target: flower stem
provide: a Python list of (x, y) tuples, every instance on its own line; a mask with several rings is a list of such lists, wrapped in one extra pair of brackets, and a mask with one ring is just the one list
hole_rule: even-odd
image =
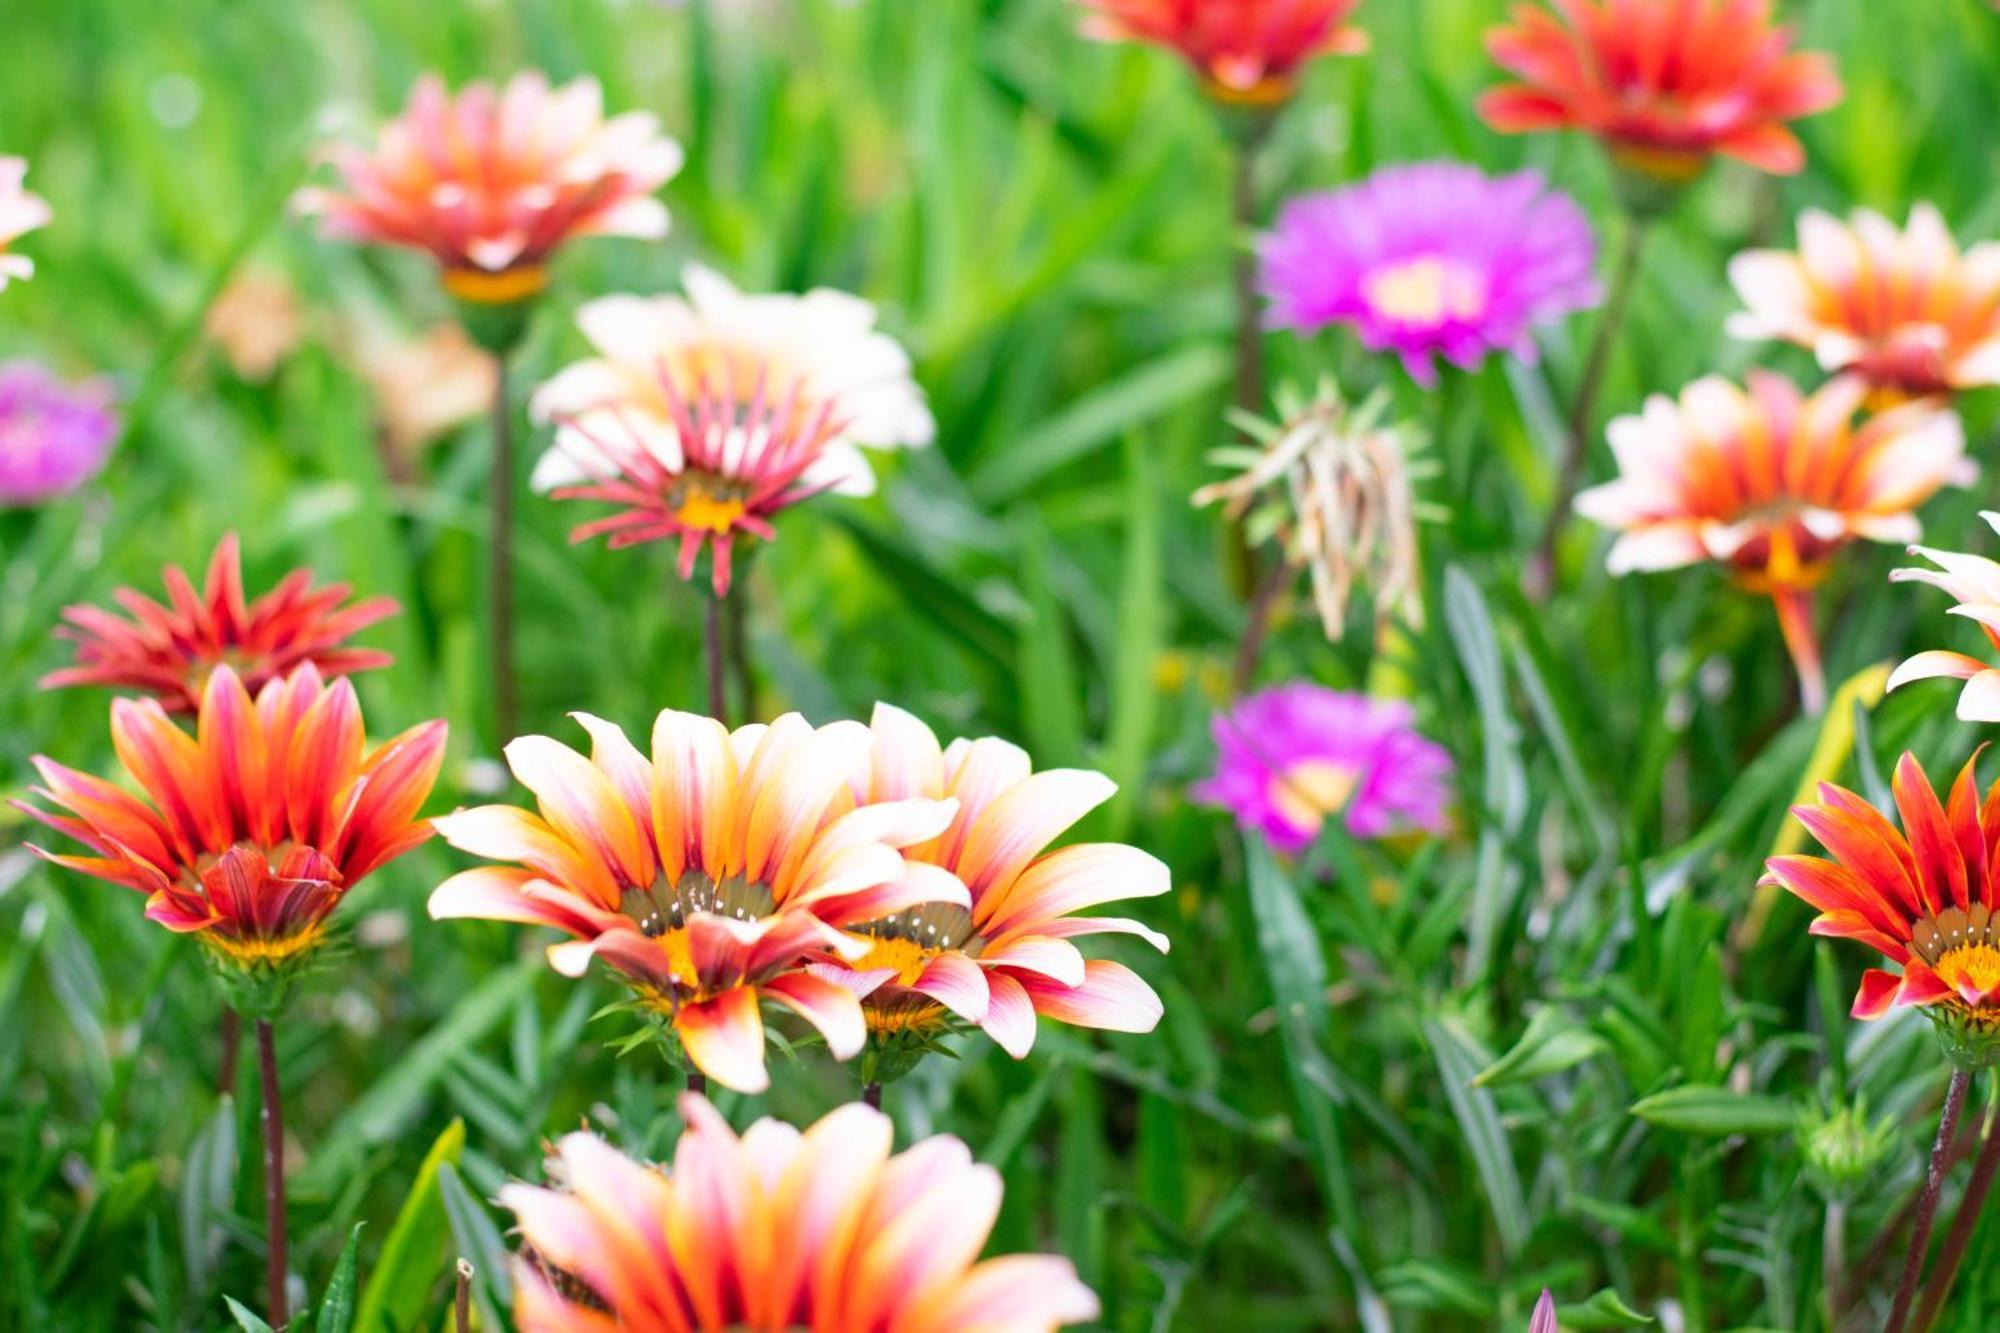
[(504, 745), (516, 735), (517, 701), (514, 655), (513, 516), (515, 469), (506, 355), (495, 356), (496, 377), (491, 412), (493, 447), (490, 478), (489, 580), (489, 646), (497, 745)]
[(1618, 331), (1622, 326), (1636, 280), (1643, 245), (1648, 229), (1646, 219), (1628, 214), (1622, 245), (1612, 273), (1605, 305), (1594, 333), (1570, 412), (1556, 487), (1532, 572), (1531, 584), (1546, 593), (1554, 587), (1556, 546), (1580, 486), (1589, 450), (1590, 429), (1596, 404)]
[[(1232, 285), (1235, 319), (1235, 354), (1232, 404), (1238, 413), (1255, 414), (1262, 409), (1264, 397), (1263, 333), (1258, 304), (1257, 259), (1251, 240), (1261, 222), (1257, 205), (1256, 168), (1274, 120), (1268, 112), (1257, 112), (1242, 120), (1228, 123), (1232, 151), (1231, 174), (1231, 211)], [(1256, 553), (1248, 544), (1241, 518), (1228, 524), (1228, 563), (1237, 593), (1248, 598), (1257, 586)]]
[(708, 1080), (706, 1075), (697, 1069), (689, 1069), (686, 1076), (686, 1088), (688, 1092), (705, 1096), (708, 1089)]
[(1827, 1327), (1830, 1332), (1840, 1328), (1845, 1312), (1845, 1293), (1848, 1281), (1846, 1271), (1846, 1204), (1838, 1199), (1826, 1202), (1822, 1234), (1822, 1283), (1826, 1303)]
[(456, 1260), (455, 1271), (454, 1326), (455, 1333), (471, 1333), (471, 1282), (474, 1275), (473, 1265), (465, 1258), (461, 1257)]
[(883, 1093), (883, 1085), (879, 1082), (870, 1081), (864, 1085), (862, 1099), (866, 1105), (877, 1110), (881, 1109)]
[(1947, 1159), (1970, 1083), (1970, 1075), (1962, 1069), (1954, 1069), (1947, 1091), (1938, 1130), (1915, 1215), (1909, 1247), (1885, 1333), (1903, 1333), (1921, 1274), (1948, 1163)]
[[(727, 599), (723, 611), (730, 670), (738, 700), (742, 704), (746, 718), (753, 719), (757, 716), (754, 676), (751, 662), (746, 611), (747, 597), (733, 594)], [(747, 560), (739, 566), (737, 578), (740, 584), (747, 571)]]
[(1241, 697), (1254, 682), (1267, 638), (1271, 619), (1277, 599), (1291, 572), (1282, 550), (1276, 550), (1271, 566), (1259, 578), (1248, 608), (1248, 619), (1238, 645), (1231, 676), (1232, 695)]
[(711, 593), (706, 605), (704, 638), (708, 700), (710, 715), (727, 726), (729, 722), (725, 669), (726, 648), (724, 640), (723, 607), (727, 595)]
[(1950, 1231), (1945, 1240), (1932, 1276), (1924, 1291), (1915, 1326), (1921, 1333), (1932, 1328), (1954, 1281), (1980, 1217), (1996, 1171), (2000, 1166), (2000, 1124), (1988, 1123), (1974, 1169)]
[(218, 1090), (221, 1095), (233, 1098), (236, 1092), (241, 1032), (241, 1019), (237, 1011), (232, 1007), (225, 1006), (220, 1026), (221, 1051), (218, 1075)]
[(261, 1122), (264, 1156), (267, 1245), (267, 1319), (274, 1329), (282, 1329), (288, 1321), (287, 1275), (288, 1263), (288, 1237), (284, 1167), (282, 1094), (280, 1088), (273, 1022), (261, 1019), (256, 1024), (262, 1094)]

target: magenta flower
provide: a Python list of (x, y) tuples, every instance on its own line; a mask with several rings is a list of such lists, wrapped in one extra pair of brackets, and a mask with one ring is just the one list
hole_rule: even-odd
[(100, 379), (69, 385), (38, 364), (14, 362), (0, 366), (0, 507), (34, 506), (74, 491), (95, 476), (103, 466), (120, 428), (108, 385)]
[(1312, 844), (1328, 816), (1340, 815), (1353, 836), (1372, 839), (1413, 826), (1441, 833), (1446, 827), (1452, 761), (1444, 749), (1415, 731), (1408, 705), (1298, 682), (1254, 694), (1214, 719), (1213, 730), (1219, 753), (1216, 774), (1192, 790), (1196, 800), (1230, 810), (1244, 829), (1261, 833), (1281, 852), (1298, 852)]
[(1530, 330), (1599, 301), (1594, 238), (1581, 209), (1532, 170), (1498, 178), (1455, 162), (1428, 162), (1383, 168), (1358, 185), (1294, 199), (1282, 210), (1275, 230), (1261, 244), (1262, 278), (1273, 324), (1308, 333), (1334, 323), (1349, 324), (1369, 349), (1396, 351), (1413, 377), (1427, 386), (1435, 382), (1434, 353), (1469, 371), (1496, 348), (1532, 363), (1537, 353)]

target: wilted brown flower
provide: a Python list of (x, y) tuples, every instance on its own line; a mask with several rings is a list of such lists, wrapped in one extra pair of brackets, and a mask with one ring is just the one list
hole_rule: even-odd
[(268, 267), (250, 267), (235, 275), (210, 307), (204, 322), (204, 332), (238, 376), (251, 381), (265, 381), (300, 342), (305, 324), (295, 289), (282, 272)]
[(1357, 583), (1370, 588), (1380, 621), (1396, 615), (1413, 624), (1421, 623), (1423, 611), (1416, 524), (1422, 513), (1413, 484), (1432, 470), (1414, 456), (1418, 444), (1408, 424), (1383, 425), (1388, 399), (1380, 393), (1350, 407), (1332, 381), (1323, 381), (1310, 399), (1281, 388), (1276, 423), (1250, 418), (1236, 422), (1255, 444), (1233, 445), (1210, 454), (1213, 462), (1237, 469), (1237, 475), (1197, 490), (1192, 499), (1198, 507), (1221, 501), (1228, 518), (1244, 521), (1245, 536), (1254, 543), (1276, 539), (1290, 568), (1310, 570), (1315, 604), (1329, 640), (1343, 637), (1348, 604)]
[(386, 464), (392, 475), (404, 480), (421, 449), (458, 426), (484, 413), (492, 403), (497, 373), (494, 357), (476, 345), (458, 324), (445, 321), (414, 337), (363, 323), (346, 338), (346, 357), (374, 391)]

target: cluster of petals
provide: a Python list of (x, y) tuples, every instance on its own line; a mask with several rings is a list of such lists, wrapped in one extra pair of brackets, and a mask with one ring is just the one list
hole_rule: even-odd
[[(1931, 561), (1935, 568), (1910, 567), (1893, 570), (1891, 581), (1927, 583), (1944, 591), (1956, 601), (1948, 613), (1974, 622), (1996, 654), (2000, 656), (2000, 562), (1969, 554), (1913, 546), (1910, 551)], [(1957, 703), (1957, 715), (1967, 721), (2000, 722), (2000, 669), (1989, 662), (1960, 652), (1940, 649), (1919, 652), (1900, 664), (1890, 677), (1887, 687), (1892, 690), (1917, 679), (1950, 678), (1965, 682)], [(1982, 519), (2000, 533), (2000, 512), (1982, 511)]]
[(72, 384), (38, 363), (17, 360), (0, 366), (0, 507), (37, 506), (73, 493), (100, 473), (113, 450), (121, 428), (111, 384), (100, 377)]
[(940, 1135), (893, 1154), (893, 1126), (882, 1113), (857, 1103), (838, 1108), (802, 1132), (774, 1119), (759, 1120), (739, 1137), (705, 1099), (690, 1094), (681, 1101), (687, 1124), (669, 1170), (634, 1161), (590, 1133), (572, 1133), (557, 1143), (551, 1165), (557, 1188), (506, 1185), (499, 1199), (517, 1218), (527, 1253), (515, 1261), (515, 1320), (524, 1333), (610, 1333), (677, 1329), (694, 1333), (956, 1333), (963, 1330), (1039, 1333), (1099, 1316), (1098, 1302), (1065, 1258), (1016, 1254), (979, 1260), (1002, 1204), (1002, 1179), (955, 1138)]
[(147, 895), (146, 916), (175, 932), (196, 934), (219, 955), (240, 963), (282, 962), (317, 944), (325, 921), (343, 895), (372, 871), (430, 838), (431, 826), (415, 817), (436, 781), (447, 736), (443, 721), (421, 724), (372, 749), (366, 745), (362, 712), (350, 681), (325, 682), (310, 662), (252, 695), (232, 668), (221, 664), (209, 676), (192, 736), (154, 699), (116, 699), (110, 713), (115, 752), (144, 799), (110, 782), (36, 756), (42, 784), (33, 791), (58, 812), (23, 804), (28, 814), (89, 848), (92, 856), (41, 854), (51, 861)]
[(726, 1086), (752, 1092), (768, 1086), (762, 1000), (791, 1007), (820, 1032), (837, 1059), (857, 1054), (867, 1034), (854, 990), (808, 970), (807, 964), (860, 953), (866, 945), (841, 929), (934, 901), (969, 906), (964, 886), (948, 873), (905, 861), (900, 849), (936, 836), (951, 824), (952, 802), (918, 799), (857, 806), (847, 776), (866, 760), (869, 732), (854, 721), (815, 728), (796, 714), (730, 731), (714, 719), (670, 710), (658, 714), (646, 756), (614, 724), (578, 713), (593, 742), (588, 757), (546, 736), (517, 738), (505, 750), (513, 774), (536, 797), (536, 812), (495, 804), (439, 817), (436, 828), (453, 847), (500, 864), (464, 871), (439, 886), (429, 902), (433, 917), (491, 919), (553, 926), (571, 937), (548, 950), (553, 967), (576, 977), (601, 959), (667, 1022), (695, 1067)]
[(1729, 274), (1746, 308), (1729, 320), (1729, 332), (1741, 338), (1783, 340), (1811, 349), (1828, 372), (1853, 371), (1887, 396), (1945, 395), (2000, 382), (2000, 242), (1985, 242), (1962, 253), (1936, 207), (1919, 203), (1901, 230), (1877, 212), (1857, 210), (1848, 224), (1817, 210), (1807, 210), (1798, 221), (1798, 251), (1756, 250), (1737, 255)]
[(1829, 57), (1792, 51), (1790, 29), (1773, 23), (1771, 0), (1547, 0), (1547, 4), (1517, 3), (1510, 22), (1488, 33), (1489, 53), (1519, 81), (1488, 92), (1479, 107), (1488, 124), (1507, 133), (1575, 128), (1604, 140), (1620, 163), (1653, 176), (1683, 180), (1697, 173), (1712, 153), (1730, 156), (1766, 171), (1787, 175), (1801, 170), (1805, 153), (1787, 122), (1833, 107), (1844, 91)]
[(47, 225), (52, 215), (47, 202), (24, 188), (28, 162), (17, 156), (0, 156), (0, 290), (4, 290), (11, 279), (26, 279), (34, 273), (34, 263), (29, 257), (11, 252), (12, 244), (25, 234)]
[(531, 485), (560, 499), (592, 500), (613, 505), (614, 513), (576, 529), (576, 541), (606, 534), (615, 546), (665, 539), (679, 542), (681, 577), (691, 577), (700, 551), (712, 552), (712, 581), (719, 594), (729, 589), (733, 545), (741, 539), (773, 540), (775, 514), (819, 493), (871, 494), (875, 477), (859, 447), (922, 446), (933, 438), (934, 424), (902, 346), (875, 328), (876, 310), (856, 297), (823, 288), (803, 294), (744, 294), (712, 270), (692, 265), (684, 275), (685, 296), (612, 296), (589, 302), (577, 322), (598, 355), (567, 367), (536, 392), (533, 415), (556, 425), (556, 438), (535, 469)]
[(1258, 834), (1285, 853), (1303, 852), (1319, 836), (1327, 820), (1336, 818), (1356, 838), (1376, 838), (1414, 828), (1442, 834), (1448, 827), (1452, 764), (1448, 752), (1416, 730), (1408, 704), (1297, 682), (1256, 693), (1214, 719), (1213, 734), (1218, 753), (1217, 772), (1193, 789), (1194, 798), (1230, 811), (1245, 831)]
[(2000, 924), (1992, 919), (2000, 873), (2000, 783), (1979, 794), (1972, 760), (1963, 767), (1942, 803), (1916, 759), (1905, 753), (1896, 769), (1892, 783), (1900, 828), (1859, 795), (1829, 783), (1820, 785), (1818, 801), (1794, 807), (1793, 814), (1825, 848), (1829, 856), (1787, 855), (1768, 860), (1766, 882), (1780, 884), (1818, 910), (1811, 933), (1866, 943), (1902, 969), (1900, 975), (1876, 968), (1865, 972), (1852, 1010), (1856, 1018), (1875, 1018), (1903, 1005), (1935, 1011), (1933, 1016), (2000, 1021)]
[(598, 234), (658, 239), (668, 230), (668, 214), (654, 193), (681, 168), (684, 153), (648, 113), (604, 117), (599, 83), (586, 77), (552, 89), (542, 73), (519, 73), (502, 88), (476, 81), (454, 95), (435, 74), (419, 79), (402, 114), (384, 126), (372, 148), (338, 144), (327, 151), (339, 184), (302, 190), (297, 205), (334, 237), (425, 250), (439, 263), (454, 294), (476, 301), (512, 300), (532, 295), (543, 283), (542, 267), (556, 250), (573, 238)]
[(1582, 210), (1533, 171), (1492, 178), (1470, 164), (1437, 160), (1383, 168), (1358, 184), (1294, 199), (1283, 208), (1274, 231), (1260, 244), (1261, 278), (1275, 324), (1305, 332), (1336, 324), (1349, 326), (1371, 350), (1395, 352), (1420, 384), (1435, 384), (1437, 356), (1470, 371), (1495, 349), (1532, 363), (1537, 356), (1532, 330), (1598, 302), (1594, 238)]
[(76, 662), (41, 679), (44, 688), (92, 685), (149, 695), (174, 712), (198, 709), (213, 673), (226, 664), (252, 692), (310, 662), (322, 679), (388, 666), (388, 653), (349, 645), (351, 636), (397, 612), (396, 602), (382, 597), (350, 602), (347, 585), (315, 585), (309, 570), (295, 569), (269, 591), (251, 600), (245, 595), (239, 539), (231, 532), (216, 546), (200, 590), (178, 565), (165, 570), (165, 604), (127, 587), (112, 594), (126, 616), (86, 604), (68, 607), (58, 635), (76, 644)]
[(1312, 59), (1326, 55), (1363, 53), (1369, 46), (1367, 34), (1348, 22), (1361, 0), (1081, 0), (1085, 8), (1084, 32), (1099, 39), (1142, 41), (1173, 51), (1189, 64), (1213, 96), (1226, 103), (1263, 106), (1280, 103), (1292, 95), (1300, 69)]
[(878, 703), (871, 720), (872, 744), (851, 776), (852, 798), (863, 805), (933, 800), (953, 807), (952, 821), (929, 839), (903, 848), (905, 858), (948, 874), (964, 886), (969, 901), (930, 903), (848, 927), (868, 942), (868, 952), (818, 969), (861, 995), (871, 1031), (880, 1035), (937, 1030), (949, 1015), (978, 1026), (1016, 1059), (1026, 1055), (1035, 1041), (1037, 1016), (1085, 1027), (1124, 1032), (1151, 1032), (1163, 1012), (1158, 995), (1132, 969), (1116, 961), (1084, 957), (1071, 940), (1107, 932), (1138, 936), (1165, 953), (1167, 938), (1130, 918), (1077, 915), (1105, 903), (1164, 894), (1171, 887), (1168, 867), (1142, 849), (1119, 843), (1075, 843), (1051, 850), (1051, 844), (1116, 792), (1115, 783), (1100, 773), (1078, 769), (1036, 770), (1023, 749), (999, 738), (957, 739), (943, 746), (928, 725), (901, 709)]

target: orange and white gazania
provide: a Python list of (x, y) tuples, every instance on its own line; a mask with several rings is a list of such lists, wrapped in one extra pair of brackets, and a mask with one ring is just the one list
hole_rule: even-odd
[(177, 565), (164, 572), (168, 601), (165, 606), (128, 587), (112, 594), (131, 619), (86, 604), (68, 607), (56, 635), (76, 643), (76, 664), (44, 676), (43, 688), (96, 685), (138, 692), (157, 698), (168, 710), (193, 712), (200, 706), (212, 673), (226, 664), (252, 693), (308, 661), (325, 678), (385, 667), (392, 660), (387, 652), (348, 645), (351, 636), (397, 612), (397, 603), (384, 597), (348, 602), (350, 588), (343, 584), (315, 586), (310, 571), (296, 568), (271, 590), (252, 600), (245, 595), (238, 538), (227, 533), (213, 553), (200, 591)]
[(415, 818), (435, 783), (447, 736), (442, 720), (418, 725), (373, 749), (365, 746), (363, 717), (351, 682), (326, 683), (310, 662), (286, 678), (271, 680), (253, 699), (231, 666), (218, 666), (208, 678), (193, 736), (181, 730), (156, 700), (115, 700), (110, 711), (113, 747), (144, 798), (38, 755), (34, 761), (44, 783), (33, 792), (62, 813), (21, 805), (32, 816), (92, 849), (93, 857), (40, 853), (50, 861), (146, 894), (146, 915), (174, 932), (194, 934), (222, 961), (252, 970), (298, 959), (322, 941), (326, 920), (343, 895), (374, 870), (431, 837), (431, 825)]
[(28, 165), (24, 158), (0, 155), (0, 290), (4, 290), (12, 278), (26, 279), (34, 273), (34, 263), (28, 256), (11, 253), (11, 245), (24, 234), (47, 225), (52, 215), (47, 202), (26, 189), (24, 183)]
[(1300, 68), (1322, 55), (1357, 54), (1368, 49), (1368, 34), (1348, 22), (1361, 0), (1081, 0), (1086, 10), (1084, 33), (1100, 39), (1147, 42), (1176, 52), (1194, 69), (1213, 98), (1229, 104), (1271, 106), (1291, 98)]
[[(1946, 591), (1956, 602), (1947, 612), (1975, 622), (1996, 654), (2000, 656), (2000, 562), (1972, 555), (1913, 545), (1910, 552), (1930, 560), (1937, 568), (1908, 567), (1891, 571), (1891, 581), (1926, 583)], [(1947, 650), (1931, 650), (1917, 653), (1898, 666), (1887, 683), (1890, 691), (1917, 679), (1950, 678), (1965, 682), (1957, 703), (1957, 716), (1968, 721), (2000, 722), (2000, 666), (1963, 653)], [(1981, 518), (2000, 533), (2000, 512), (1982, 511)]]
[(882, 1037), (940, 1032), (952, 1016), (981, 1027), (1010, 1054), (1021, 1059), (1033, 1046), (1037, 1015), (1081, 1026), (1128, 1032), (1151, 1032), (1163, 1012), (1157, 993), (1131, 969), (1115, 961), (1085, 958), (1071, 940), (1100, 933), (1135, 934), (1165, 953), (1168, 939), (1134, 919), (1074, 915), (1102, 903), (1161, 895), (1170, 888), (1170, 871), (1156, 856), (1122, 843), (1077, 844), (1049, 851), (1049, 845), (1116, 791), (1112, 781), (1099, 773), (1068, 768), (1035, 772), (1025, 751), (1001, 739), (955, 740), (946, 748), (923, 722), (897, 708), (878, 704), (872, 719), (873, 748), (853, 777), (855, 798), (867, 802), (943, 799), (956, 802), (955, 817), (932, 839), (905, 847), (904, 856), (948, 871), (969, 891), (970, 903), (934, 903), (847, 926), (870, 942), (866, 953), (845, 961), (845, 981), (862, 993), (871, 1031)]
[(2000, 1028), (2000, 922), (1993, 918), (2000, 882), (2000, 783), (1980, 797), (1971, 760), (1959, 772), (1946, 801), (1941, 802), (1916, 759), (1905, 753), (1898, 764), (1892, 784), (1901, 828), (1859, 795), (1831, 784), (1820, 784), (1818, 802), (1798, 805), (1792, 811), (1830, 856), (1788, 855), (1768, 860), (1766, 882), (1779, 884), (1820, 910), (1810, 929), (1815, 935), (1855, 939), (1874, 948), (1902, 969), (1900, 976), (1877, 968), (1865, 972), (1852, 1010), (1855, 1018), (1878, 1018), (1895, 1007), (1915, 1006), (1944, 1023)]
[(1526, 2), (1515, 4), (1510, 23), (1493, 29), (1487, 37), (1489, 52), (1518, 82), (1493, 90), (1480, 99), (1481, 116), (1503, 133), (1576, 128), (1601, 138), (1620, 165), (1665, 181), (1683, 181), (1697, 174), (1713, 152), (1731, 156), (1765, 171), (1789, 175), (1802, 169), (1805, 152), (1787, 122), (1836, 106), (1844, 92), (1830, 57), (1791, 51), (1792, 31), (1772, 22), (1772, 0), (1547, 0), (1547, 7)]
[(1855, 421), (1869, 390), (1857, 377), (1837, 377), (1807, 397), (1782, 376), (1753, 371), (1746, 391), (1719, 377), (1704, 378), (1683, 389), (1678, 402), (1656, 394), (1640, 415), (1620, 417), (1608, 429), (1621, 476), (1578, 496), (1576, 512), (1621, 533), (1608, 556), (1611, 573), (1677, 568), (1707, 559), (1722, 563), (1746, 588), (1773, 596), (1809, 709), (1816, 711), (1824, 699), (1824, 681), (1813, 617), (1813, 591), (1839, 549), (1856, 539), (1909, 543), (1921, 533), (1914, 510), (1945, 484), (1967, 484), (1977, 472), (1964, 453), (1963, 431), (1955, 414), (1929, 401), (1908, 403)]
[(892, 1123), (880, 1112), (856, 1103), (838, 1108), (802, 1132), (774, 1119), (759, 1120), (739, 1138), (704, 1098), (689, 1094), (680, 1103), (687, 1121), (670, 1170), (635, 1162), (590, 1133), (571, 1133), (557, 1144), (551, 1166), (559, 1187), (503, 1186), (499, 1201), (516, 1215), (525, 1251), (515, 1263), (515, 1320), (523, 1333), (899, 1333), (1039, 1333), (1099, 1316), (1098, 1302), (1065, 1258), (1017, 1254), (979, 1261), (1002, 1201), (1002, 1177), (951, 1136), (936, 1136), (894, 1154)]
[(597, 499), (620, 507), (612, 516), (576, 529), (576, 540), (609, 533), (615, 546), (662, 539), (678, 540), (684, 579), (704, 546), (713, 551), (715, 588), (727, 592), (734, 541), (773, 538), (774, 513), (821, 491), (864, 496), (874, 489), (874, 476), (859, 447), (922, 446), (932, 439), (935, 426), (901, 345), (875, 329), (875, 308), (854, 296), (823, 289), (803, 294), (745, 295), (709, 269), (691, 265), (683, 276), (688, 296), (611, 296), (587, 303), (577, 323), (600, 355), (565, 368), (538, 391), (531, 407), (536, 418), (557, 425), (555, 441), (534, 470), (532, 486), (561, 498)]
[(403, 113), (383, 127), (373, 149), (338, 144), (326, 150), (339, 185), (307, 188), (298, 197), (300, 211), (321, 217), (327, 235), (423, 250), (438, 261), (451, 294), (474, 303), (511, 303), (536, 295), (546, 283), (545, 264), (570, 239), (597, 234), (656, 239), (668, 230), (668, 214), (654, 193), (679, 171), (684, 156), (678, 143), (660, 133), (657, 118), (642, 112), (605, 118), (599, 83), (586, 77), (552, 89), (544, 75), (533, 71), (517, 74), (502, 88), (476, 81), (453, 95), (435, 74), (420, 78)]
[(1902, 231), (1878, 213), (1858, 209), (1848, 224), (1814, 209), (1798, 219), (1799, 251), (1755, 250), (1736, 256), (1729, 274), (1747, 309), (1729, 320), (1729, 333), (1742, 338), (1784, 340), (1812, 349), (1828, 372), (1853, 370), (1890, 397), (1946, 394), (2000, 382), (2000, 242), (1985, 242), (1962, 253), (1936, 207), (1919, 203)]
[(495, 804), (440, 817), (435, 824), (451, 846), (506, 865), (467, 870), (442, 884), (430, 898), (430, 915), (550, 925), (574, 937), (549, 948), (550, 963), (565, 975), (580, 976), (600, 958), (668, 1022), (693, 1065), (727, 1087), (756, 1092), (768, 1086), (760, 1002), (769, 999), (795, 1010), (823, 1034), (836, 1058), (857, 1054), (866, 1034), (854, 991), (806, 971), (804, 964), (864, 948), (838, 929), (931, 903), (967, 905), (966, 888), (946, 872), (906, 862), (898, 849), (935, 837), (949, 825), (956, 807), (947, 799), (898, 800), (857, 808), (846, 779), (866, 758), (870, 734), (853, 721), (816, 729), (796, 714), (730, 731), (711, 718), (668, 710), (655, 720), (650, 756), (642, 755), (617, 726), (586, 714), (575, 715), (593, 739), (589, 758), (546, 736), (517, 738), (505, 750), (514, 775), (537, 799), (538, 813)]

